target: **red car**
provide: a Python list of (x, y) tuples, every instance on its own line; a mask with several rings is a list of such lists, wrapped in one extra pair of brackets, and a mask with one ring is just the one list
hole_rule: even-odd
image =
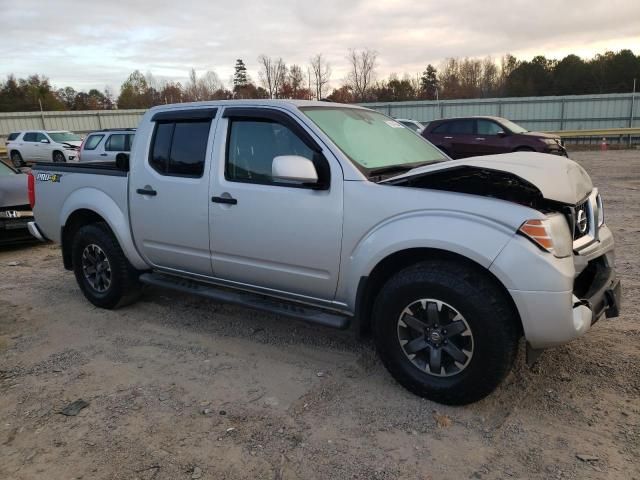
[(538, 132), (531, 132), (509, 120), (499, 117), (466, 117), (437, 120), (430, 122), (422, 132), (422, 136), (435, 145), (452, 158), (456, 159), (474, 156), (506, 153), (516, 151), (531, 151), (568, 156), (560, 138), (554, 135)]

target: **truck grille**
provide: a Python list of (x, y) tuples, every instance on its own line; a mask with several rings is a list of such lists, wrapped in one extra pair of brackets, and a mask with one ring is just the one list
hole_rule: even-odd
[(576, 240), (583, 237), (589, 233), (591, 220), (590, 215), (589, 206), (589, 202), (588, 200), (580, 204), (575, 207), (573, 223), (574, 227), (573, 237), (575, 241)]

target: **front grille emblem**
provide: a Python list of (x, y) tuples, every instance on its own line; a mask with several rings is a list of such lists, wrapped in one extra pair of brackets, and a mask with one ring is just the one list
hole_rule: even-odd
[(580, 234), (584, 234), (587, 232), (588, 226), (588, 221), (586, 213), (584, 209), (579, 209), (577, 215), (577, 226), (580, 233)]

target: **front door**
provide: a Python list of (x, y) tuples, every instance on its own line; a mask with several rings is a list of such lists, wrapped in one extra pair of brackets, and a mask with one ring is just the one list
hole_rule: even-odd
[(209, 180), (211, 164), (210, 159), (214, 141), (215, 109), (190, 109), (181, 111), (158, 112), (152, 119), (153, 132), (147, 132), (152, 139), (150, 146), (141, 144), (139, 149), (135, 150), (131, 168), (129, 192), (131, 223), (135, 242), (139, 251), (148, 262), (156, 267), (211, 276), (211, 267), (209, 245)]
[[(260, 287), (323, 300), (333, 300), (337, 284), (341, 243), (343, 202), (342, 172), (336, 159), (327, 151), (323, 151), (306, 129), (286, 113), (273, 109), (254, 109), (229, 107), (220, 121), (217, 137), (229, 139), (226, 148), (218, 145), (212, 183), (211, 224), (211, 252), (214, 277), (253, 287)], [(320, 188), (301, 184), (279, 182), (272, 177), (272, 163), (275, 156), (296, 155), (313, 160), (324, 187)]]
[(449, 126), (448, 131), (449, 142), (451, 142), (452, 158), (463, 158), (477, 155), (477, 147), (475, 143), (474, 124), (474, 119), (461, 119), (452, 121)]
[(503, 153), (507, 151), (505, 144), (506, 142), (504, 128), (494, 121), (489, 119), (476, 119), (476, 133), (475, 138), (478, 154), (487, 155)]

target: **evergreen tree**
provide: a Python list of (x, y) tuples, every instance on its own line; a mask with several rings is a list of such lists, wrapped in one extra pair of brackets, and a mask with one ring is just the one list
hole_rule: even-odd
[(233, 78), (233, 82), (234, 92), (240, 88), (247, 86), (249, 82), (247, 71), (246, 67), (242, 59), (237, 59), (235, 66), (235, 72)]
[(426, 69), (423, 73), (420, 81), (421, 93), (421, 97), (428, 99), (437, 99), (438, 82), (437, 71), (433, 65), (429, 64)]

